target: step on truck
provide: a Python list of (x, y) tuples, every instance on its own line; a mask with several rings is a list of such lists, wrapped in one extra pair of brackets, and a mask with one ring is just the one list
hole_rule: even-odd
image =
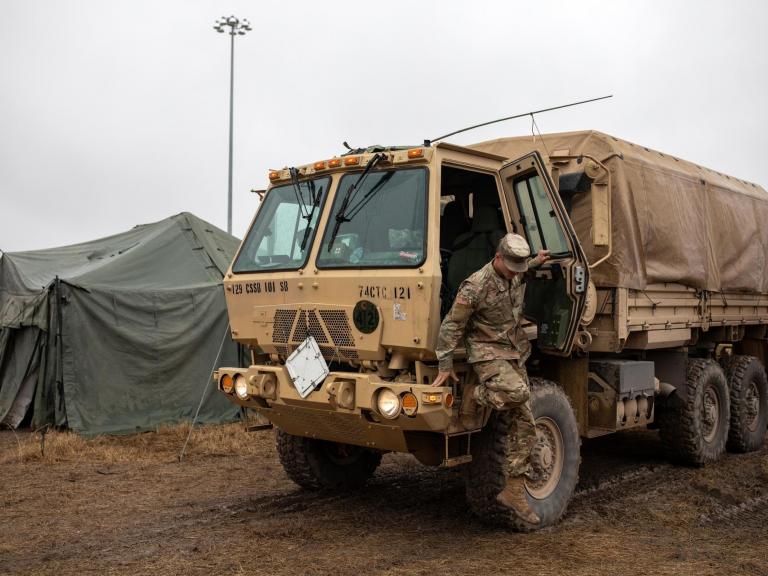
[(463, 392), (476, 376), (461, 349), (454, 357), (459, 383), (433, 388), (437, 370), (435, 347), (440, 325), (461, 282), (493, 258), (497, 242), (507, 231), (524, 235), (533, 250), (548, 249), (552, 258), (527, 280), (524, 314), (534, 351), (528, 364), (538, 439), (526, 485), (529, 502), (545, 527), (561, 519), (578, 481), (581, 440), (636, 428), (658, 428), (663, 445), (674, 460), (697, 467), (719, 458), (726, 449), (741, 453), (761, 448), (768, 423), (768, 386), (764, 369), (768, 352), (768, 228), (768, 194), (756, 185), (596, 131), (498, 139), (465, 147), (444, 142), (412, 146), (374, 146), (300, 166), (270, 171), (269, 187), (224, 281), (232, 337), (252, 351), (249, 368), (221, 368), (213, 375), (219, 389), (234, 403), (252, 410), (275, 427), (278, 455), (290, 479), (306, 489), (359, 489), (374, 473), (384, 452), (408, 452), (426, 466), (465, 467), (467, 504), (478, 517), (522, 529), (532, 529), (494, 499), (505, 484), (508, 415), (484, 409), (479, 413), (462, 410)]

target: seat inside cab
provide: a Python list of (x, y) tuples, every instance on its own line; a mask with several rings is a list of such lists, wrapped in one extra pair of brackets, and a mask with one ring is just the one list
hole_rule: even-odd
[(507, 231), (505, 225), (495, 178), (493, 174), (479, 172), (443, 165), (441, 175), (441, 208), (440, 239), (442, 280), (441, 291), (441, 317), (445, 316), (451, 306), (461, 282), (492, 259), (499, 241)]

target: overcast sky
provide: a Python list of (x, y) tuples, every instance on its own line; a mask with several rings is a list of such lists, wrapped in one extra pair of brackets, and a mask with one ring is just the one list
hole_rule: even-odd
[[(87, 241), (187, 210), (226, 229), (229, 38), (212, 30), (214, 19), (229, 13), (251, 20), (254, 31), (235, 40), (234, 233), (242, 237), (258, 204), (250, 189), (267, 187), (267, 169), (312, 162), (343, 152), (342, 140), (356, 146), (417, 143), (469, 124), (612, 93), (611, 100), (541, 115), (536, 119), (541, 132), (596, 129), (768, 187), (766, 136), (768, 132), (768, 2), (762, 1), (464, 1), (361, 2), (221, 1), (0, 0), (0, 250), (19, 251)], [(530, 120), (522, 119), (485, 128), (449, 140), (461, 144), (531, 132)]]

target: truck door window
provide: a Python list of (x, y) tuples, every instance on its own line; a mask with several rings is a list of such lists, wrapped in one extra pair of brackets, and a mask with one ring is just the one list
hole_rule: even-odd
[(550, 200), (538, 174), (531, 174), (514, 181), (514, 187), (520, 209), (524, 227), (533, 253), (541, 249), (547, 249), (553, 254), (565, 256), (571, 253), (561, 226), (556, 217)]
[(557, 355), (570, 354), (579, 325), (579, 319), (583, 311), (586, 297), (583, 287), (589, 279), (586, 258), (568, 219), (567, 214), (538, 152), (531, 153), (502, 165), (499, 174), (506, 197), (512, 206), (510, 211), (518, 217), (533, 252), (543, 249), (549, 250), (553, 260), (535, 271), (532, 277), (527, 278), (523, 315), (537, 324), (537, 346), (540, 350)]

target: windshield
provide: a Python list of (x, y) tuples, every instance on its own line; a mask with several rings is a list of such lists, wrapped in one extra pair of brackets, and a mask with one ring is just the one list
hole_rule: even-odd
[(427, 170), (422, 168), (371, 172), (361, 184), (356, 194), (364, 201), (356, 204), (358, 208), (341, 213), (343, 217), (339, 223), (336, 218), (342, 208), (347, 190), (359, 179), (359, 174), (346, 174), (340, 181), (317, 261), (317, 266), (325, 268), (398, 267), (414, 267), (423, 263), (425, 257)]
[(327, 177), (273, 188), (268, 192), (233, 266), (234, 273), (297, 269), (304, 266), (308, 254), (311, 248), (319, 217), (331, 180)]

